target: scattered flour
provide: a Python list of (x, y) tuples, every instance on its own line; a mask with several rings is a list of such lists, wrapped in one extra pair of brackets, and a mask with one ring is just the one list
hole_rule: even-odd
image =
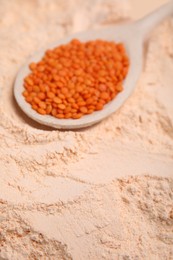
[(128, 1), (98, 0), (67, 0), (36, 0), (24, 1), (20, 0), (12, 1), (0, 0), (0, 133), (0, 259), (19, 260), (28, 259), (93, 259), (121, 260), (134, 259), (173, 260), (173, 105), (173, 80), (172, 76), (173, 66), (173, 19), (168, 19), (154, 31), (150, 40), (145, 49), (145, 62), (143, 72), (134, 93), (119, 111), (96, 126), (80, 131), (56, 131), (40, 125), (32, 121), (20, 111), (13, 97), (13, 84), (17, 71), (29, 56), (39, 49), (71, 32), (113, 24), (120, 21), (129, 19), (130, 6)]

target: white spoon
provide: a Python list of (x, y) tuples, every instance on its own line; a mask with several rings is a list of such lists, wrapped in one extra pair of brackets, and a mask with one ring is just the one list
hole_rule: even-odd
[(47, 49), (53, 48), (62, 44), (66, 44), (67, 43), (74, 38), (77, 38), (82, 41), (86, 41), (98, 39), (103, 39), (109, 41), (123, 42), (126, 48), (130, 61), (130, 67), (129, 72), (125, 81), (124, 82), (124, 90), (113, 100), (109, 104), (105, 105), (103, 110), (95, 112), (89, 115), (86, 115), (79, 119), (56, 119), (55, 117), (47, 115), (41, 115), (34, 111), (30, 106), (24, 99), (22, 95), (23, 89), (23, 80), (30, 72), (28, 67), (29, 63), (34, 62), (38, 62), (43, 57), (45, 50), (43, 50), (36, 54), (28, 60), (26, 64), (22, 67), (17, 76), (14, 87), (14, 95), (19, 106), (29, 117), (38, 122), (45, 125), (60, 129), (77, 129), (86, 127), (94, 124), (102, 120), (110, 115), (118, 109), (126, 100), (130, 95), (135, 87), (140, 74), (142, 69), (143, 59), (143, 44), (149, 32), (165, 18), (173, 13), (173, 1), (169, 1), (168, 3), (145, 17), (136, 22), (118, 26), (106, 28), (95, 31), (89, 31), (76, 34), (67, 37), (51, 45), (46, 48)]

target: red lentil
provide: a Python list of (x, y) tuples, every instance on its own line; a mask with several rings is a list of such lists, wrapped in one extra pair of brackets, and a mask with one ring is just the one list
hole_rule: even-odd
[(58, 47), (52, 50), (46, 51), (41, 61), (37, 63), (32, 62), (29, 66), (31, 72), (24, 80), (24, 88), (23, 95), (26, 101), (31, 104), (31, 107), (41, 115), (50, 115), (60, 119), (78, 119), (85, 115), (91, 114), (95, 111), (102, 110), (106, 104), (116, 97), (119, 92), (123, 91), (123, 81), (127, 75), (130, 63), (123, 44), (99, 40), (91, 41), (83, 43), (76, 39), (74, 39), (70, 43)]

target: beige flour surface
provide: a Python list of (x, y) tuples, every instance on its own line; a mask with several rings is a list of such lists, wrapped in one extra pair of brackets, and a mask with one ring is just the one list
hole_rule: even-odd
[(130, 7), (129, 2), (125, 0), (118, 1), (112, 0), (50, 0), (16, 0), (12, 1), (0, 0), (0, 259), (19, 260), (47, 259), (56, 260), (63, 259), (86, 260), (173, 260), (173, 78), (173, 19), (169, 19), (160, 25), (153, 33), (151, 38), (145, 48), (145, 62), (143, 72), (134, 93), (118, 112), (94, 127), (79, 131), (58, 131), (43, 127), (26, 117), (17, 106), (13, 97), (13, 83), (18, 70), (25, 60), (37, 50), (56, 40), (70, 33), (81, 30), (114, 24), (120, 21), (129, 19)]

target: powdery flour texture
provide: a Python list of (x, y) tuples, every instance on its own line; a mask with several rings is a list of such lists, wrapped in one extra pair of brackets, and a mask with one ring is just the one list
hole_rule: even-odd
[(72, 32), (114, 24), (130, 18), (130, 7), (128, 1), (120, 1), (100, 0), (96, 1), (70, 0), (34, 0), (26, 1), (18, 0), (12, 1), (0, 0), (0, 258), (12, 260), (35, 259), (68, 259), (81, 260), (92, 259), (123, 260), (132, 259), (169, 260), (173, 259), (173, 109), (173, 80), (172, 76), (173, 66), (173, 19), (169, 19), (156, 28), (145, 48), (145, 61), (142, 75), (133, 94), (120, 110), (98, 125), (82, 131), (59, 131), (43, 127), (27, 118), (20, 110), (13, 99), (13, 85), (18, 69), (33, 52), (62, 37)]

